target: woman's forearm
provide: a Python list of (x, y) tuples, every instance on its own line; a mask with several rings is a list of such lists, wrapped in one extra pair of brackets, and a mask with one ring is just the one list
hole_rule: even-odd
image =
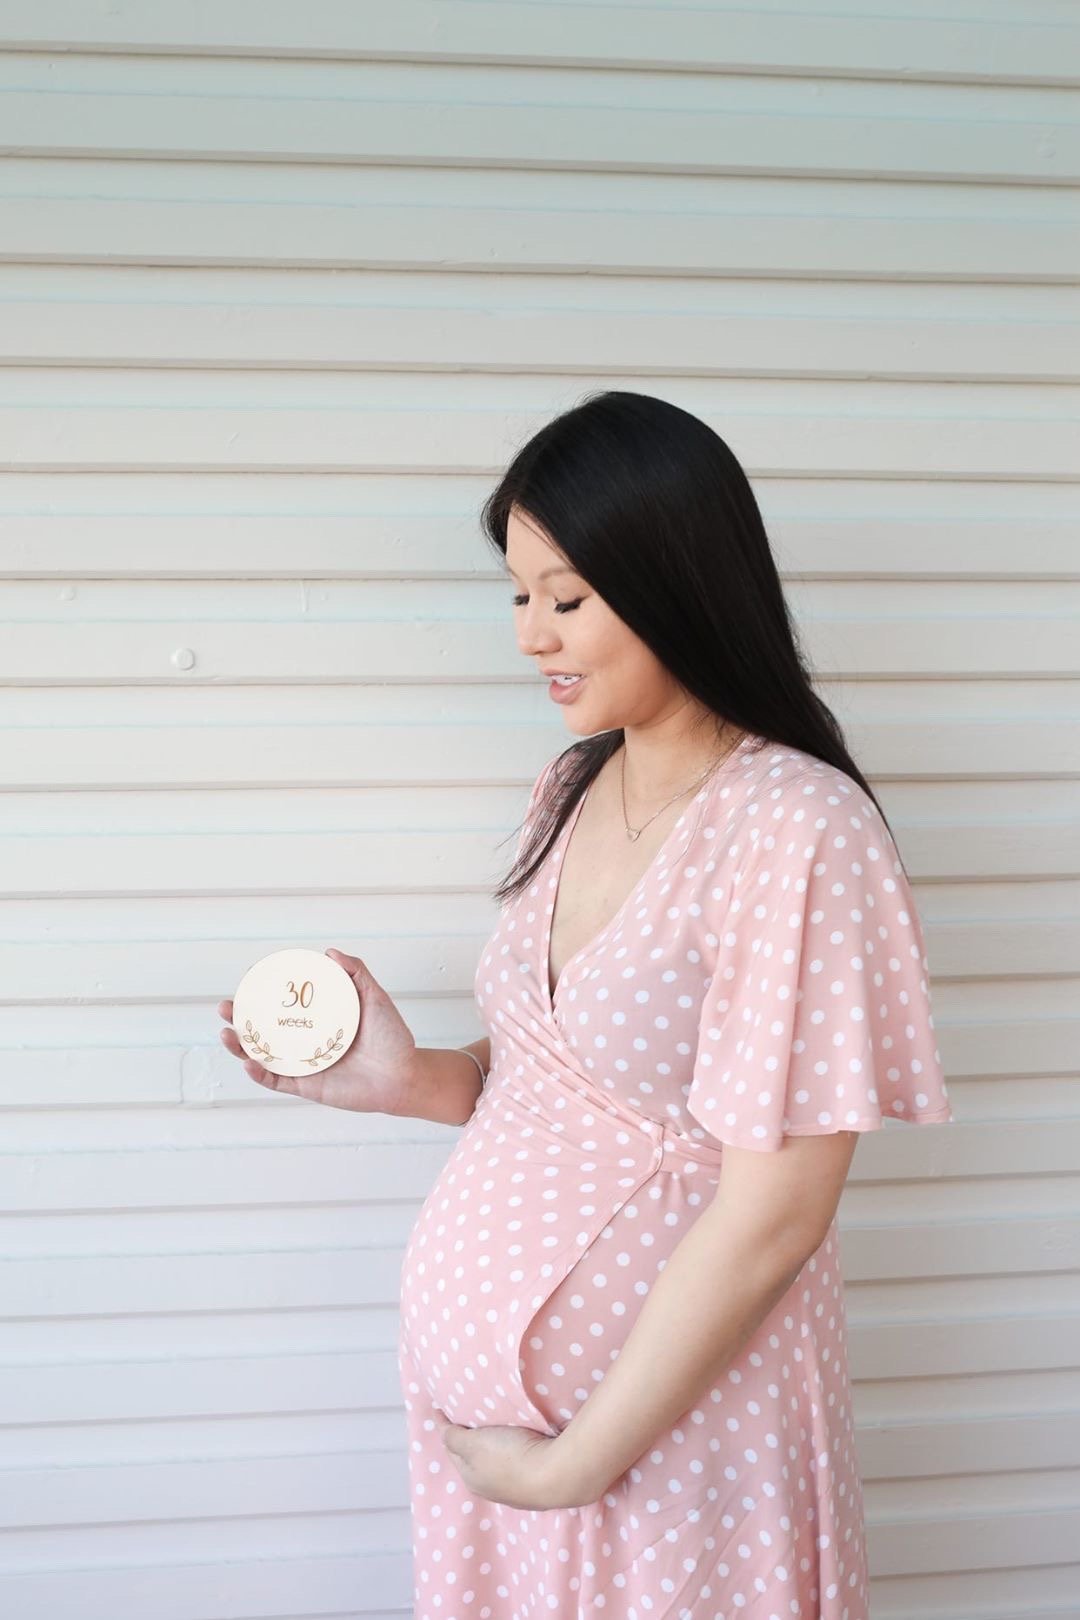
[(567, 1506), (585, 1506), (598, 1500), (643, 1452), (669, 1430), (677, 1418), (702, 1398), (793, 1283), (809, 1254), (788, 1244), (748, 1244), (745, 1233), (732, 1231), (718, 1206), (709, 1206), (680, 1241), (655, 1281), (615, 1361), (552, 1445), (550, 1460), (556, 1500)]
[(417, 1048), (413, 1080), (401, 1105), (394, 1112), (399, 1117), (425, 1118), (437, 1123), (463, 1126), (471, 1117), (482, 1090), (482, 1082), (475, 1063), (464, 1052), (473, 1052), (481, 1064), (486, 1075), (490, 1066), (490, 1038), (483, 1037), (464, 1048)]

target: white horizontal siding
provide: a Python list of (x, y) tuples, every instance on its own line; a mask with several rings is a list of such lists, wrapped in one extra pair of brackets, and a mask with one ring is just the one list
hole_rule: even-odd
[[(476, 509), (496, 475), (397, 473), (374, 469), (312, 478), (278, 471), (257, 481), (238, 473), (162, 472), (0, 474), (0, 578), (48, 578), (108, 579), (197, 578), (402, 580), (436, 576), (450, 589), (492, 580), (488, 556), (476, 548)], [(1008, 481), (1008, 465), (993, 479), (859, 478), (822, 468), (818, 475), (751, 470), (787, 578), (1014, 581), (1054, 578), (1075, 581), (1076, 496), (1072, 481)], [(149, 520), (161, 545), (144, 544)], [(742, 424), (722, 424), (733, 437)], [(500, 685), (486, 695), (497, 701)]]
[[(396, 0), (392, 7), (348, 0), (310, 0), (300, 9), (287, 0), (235, 0), (177, 8), (145, 0), (128, 0), (121, 12), (88, 15), (80, 0), (39, 0), (31, 13), (13, 0), (3, 0), (0, 10), (3, 39), (8, 48), (195, 55), (271, 56), (277, 64), (293, 57), (421, 62), (570, 63), (605, 69), (692, 70), (730, 74), (758, 70), (770, 76), (807, 75), (969, 83), (1075, 85), (1080, 78), (1076, 55), (1078, 25), (1070, 9), (1055, 0), (951, 0), (946, 18), (937, 0), (909, 0), (899, 16), (882, 0), (866, 0), (857, 11), (824, 15), (821, 0), (759, 0), (752, 11), (715, 5), (681, 9), (634, 0), (593, 0), (568, 22), (563, 0), (454, 0), (451, 14), (445, 0)], [(618, 11), (618, 40), (613, 42), (610, 16)]]
[(565, 736), (510, 633), (506, 596), (476, 527), (478, 505), (519, 442), (597, 383), (660, 393), (716, 425), (751, 475), (818, 682), (886, 806), (917, 888), (955, 1125), (864, 1136), (840, 1207), (860, 1456), (866, 1483), (875, 1620), (1076, 1615), (1080, 1518), (1080, 996), (1077, 474), (1080, 467), (1080, 20), (1054, 0), (864, 3), (842, 15), (813, 0), (769, 0), (752, 8), (450, 0), (78, 4), (0, 0), (0, 792), (3, 1018), (0, 1090), (0, 1611), (21, 1620), (376, 1619), (409, 1611), (408, 1496), (395, 1352), (400, 1251), (455, 1133), (427, 1123), (345, 1115), (262, 1093), (218, 1045), (216, 1007), (252, 960), (286, 943), (362, 953), (424, 1045), (455, 1045), (478, 1035), (471, 979), (528, 785)]

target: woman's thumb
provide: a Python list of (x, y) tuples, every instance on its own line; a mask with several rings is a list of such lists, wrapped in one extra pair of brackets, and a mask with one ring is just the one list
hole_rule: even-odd
[(328, 948), (324, 953), (337, 962), (346, 971), (352, 976), (358, 972), (362, 974), (367, 973), (360, 959), (349, 955), (334, 948)]

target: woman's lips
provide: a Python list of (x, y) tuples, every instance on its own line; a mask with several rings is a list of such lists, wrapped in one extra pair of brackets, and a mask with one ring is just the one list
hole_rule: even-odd
[(549, 695), (556, 703), (565, 704), (573, 701), (580, 692), (587, 677), (583, 675), (571, 685), (563, 685), (553, 679), (549, 685)]

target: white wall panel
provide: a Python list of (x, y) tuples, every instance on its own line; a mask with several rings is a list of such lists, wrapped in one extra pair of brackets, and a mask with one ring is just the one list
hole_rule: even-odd
[(404, 1429), (395, 1360), (400, 1252), (455, 1132), (426, 1122), (346, 1115), (261, 1092), (218, 1045), (216, 1011), (250, 961), (288, 942), (363, 954), (424, 1045), (475, 1039), (472, 976), (529, 784), (565, 735), (511, 634), (506, 596), (477, 528), (478, 505), (521, 440), (596, 385), (655, 391), (712, 422), (750, 472), (818, 683), (885, 804), (918, 891), (955, 1125), (864, 1136), (840, 1207), (860, 1454), (866, 1485), (875, 1620), (1004, 1620), (1080, 1616), (1080, 1086), (1080, 507), (1080, 19), (1052, 0), (918, 0), (902, 7), (771, 0), (749, 7), (499, 0), (126, 1), (122, 7), (0, 0), (0, 1020), (0, 1612), (14, 1620), (376, 1620), (408, 1612), (411, 1592)]

